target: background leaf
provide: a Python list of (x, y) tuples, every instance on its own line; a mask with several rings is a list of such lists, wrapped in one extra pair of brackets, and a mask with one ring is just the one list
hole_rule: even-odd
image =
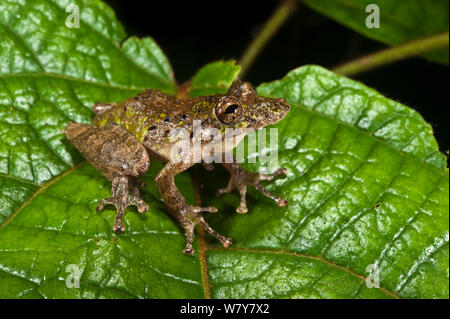
[[(271, 191), (290, 200), (289, 207), (279, 208), (255, 191), (249, 190), (249, 214), (239, 215), (233, 212), (239, 201), (235, 192), (215, 200), (211, 194), (227, 180), (227, 173), (218, 167), (214, 172), (199, 171), (204, 202), (221, 208), (219, 213), (207, 217), (217, 230), (234, 238), (233, 249), (225, 250), (217, 246), (217, 242), (199, 232), (195, 246), (197, 254), (190, 258), (181, 254), (185, 236), (169, 215), (152, 180), (163, 165), (152, 160), (143, 195), (151, 210), (142, 216), (133, 208), (128, 209), (125, 219), (126, 233), (116, 236), (111, 229), (115, 213), (111, 206), (100, 214), (95, 209), (100, 200), (109, 195), (110, 182), (83, 159), (60, 132), (69, 120), (88, 123), (92, 117), (91, 106), (96, 101), (120, 101), (149, 86), (170, 93), (176, 91), (171, 69), (163, 54), (153, 40), (130, 38), (120, 45), (125, 35), (110, 9), (98, 1), (78, 1), (82, 17), (79, 30), (65, 27), (67, 1), (33, 1), (21, 2), (0, 0), (0, 298), (60, 298), (135, 297), (144, 298), (259, 297), (380, 298), (403, 297), (448, 298), (448, 172), (429, 125), (414, 111), (382, 96), (369, 88), (318, 67), (308, 66), (294, 70), (281, 80), (261, 85), (257, 90), (263, 95), (286, 98), (293, 107), (288, 117), (278, 124), (280, 142), (279, 165), (288, 167), (288, 176), (269, 186)], [(225, 90), (240, 69), (231, 62), (217, 62), (207, 66), (194, 77), (192, 93), (199, 89)], [(381, 289), (369, 289), (365, 287), (366, 266), (375, 263), (381, 270)], [(82, 272), (80, 289), (66, 287), (66, 266), (76, 264)], [(188, 173), (176, 177), (177, 185), (190, 203), (194, 202), (194, 191)], [(257, 170), (260, 164), (246, 164), (247, 168)]]
[[(421, 0), (403, 1), (387, 0), (305, 0), (302, 2), (315, 10), (370, 38), (386, 44), (393, 45), (400, 44), (412, 40), (445, 32), (449, 30), (449, 0), (437, 0), (433, 1)], [(370, 4), (375, 4), (379, 6), (380, 10), (380, 28), (367, 28), (365, 24), (366, 18), (370, 13), (366, 13), (366, 7)], [(449, 48), (427, 53), (425, 56), (430, 60), (448, 65), (449, 61)]]
[(240, 70), (240, 66), (236, 65), (234, 60), (229, 61), (218, 61), (210, 63), (201, 68), (193, 77), (191, 82), (190, 93), (191, 97), (210, 95), (218, 93), (226, 93), (227, 89), (236, 78)]

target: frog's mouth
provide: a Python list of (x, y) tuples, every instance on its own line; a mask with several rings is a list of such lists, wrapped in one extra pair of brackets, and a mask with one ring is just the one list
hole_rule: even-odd
[(259, 129), (278, 122), (286, 116), (290, 109), (289, 105), (284, 98), (274, 99), (276, 98), (263, 98), (255, 103), (250, 107), (246, 108), (243, 121), (247, 124), (247, 128)]

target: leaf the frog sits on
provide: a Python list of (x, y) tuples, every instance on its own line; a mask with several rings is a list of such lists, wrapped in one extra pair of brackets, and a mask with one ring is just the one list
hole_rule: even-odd
[[(92, 125), (74, 123), (70, 122), (64, 131), (67, 137), (91, 164), (104, 174), (112, 183), (111, 196), (101, 201), (97, 208), (101, 211), (106, 203), (116, 206), (117, 214), (113, 228), (115, 232), (124, 232), (123, 217), (126, 206), (135, 205), (140, 213), (146, 212), (149, 208), (142, 198), (138, 189), (143, 184), (137, 177), (144, 175), (150, 166), (150, 157), (166, 162), (165, 167), (156, 175), (155, 181), (168, 210), (179, 222), (186, 232), (186, 245), (183, 252), (190, 255), (194, 252), (192, 246), (195, 225), (200, 225), (210, 234), (220, 240), (224, 247), (231, 245), (232, 239), (219, 234), (210, 227), (200, 213), (217, 211), (216, 207), (200, 207), (187, 204), (175, 185), (174, 176), (194, 165), (193, 161), (174, 161), (170, 154), (178, 140), (170, 138), (169, 132), (180, 127), (188, 132), (190, 140), (196, 139), (197, 135), (194, 131), (194, 122), (200, 123), (202, 129), (241, 128), (244, 133), (231, 141), (226, 141), (227, 135), (221, 135), (220, 143), (224, 153), (232, 151), (248, 129), (258, 129), (280, 121), (288, 112), (290, 108), (284, 99), (277, 99), (258, 97), (255, 88), (248, 82), (234, 81), (226, 94), (219, 94), (188, 99), (179, 99), (156, 90), (148, 89), (138, 95), (120, 103), (97, 103), (92, 107), (95, 115)], [(285, 206), (288, 202), (271, 194), (258, 182), (262, 180), (271, 180), (277, 175), (286, 173), (286, 169), (282, 168), (269, 175), (248, 172), (244, 171), (239, 163), (234, 161), (221, 163), (230, 173), (230, 179), (227, 187), (216, 191), (218, 195), (230, 192), (236, 187), (240, 194), (240, 206), (235, 210), (239, 213), (247, 213), (246, 198), (247, 185), (252, 185), (258, 189), (266, 196), (272, 199), (280, 206)], [(193, 157), (194, 148), (185, 156)], [(201, 140), (202, 150), (208, 141)], [(224, 145), (232, 145), (227, 150)]]

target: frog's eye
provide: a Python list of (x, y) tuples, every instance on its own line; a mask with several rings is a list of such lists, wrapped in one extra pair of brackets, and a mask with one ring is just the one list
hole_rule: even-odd
[(244, 112), (241, 102), (236, 98), (232, 96), (226, 96), (221, 98), (221, 99), (217, 104), (214, 110), (215, 115), (218, 120), (222, 123), (228, 125), (234, 125), (240, 122)]

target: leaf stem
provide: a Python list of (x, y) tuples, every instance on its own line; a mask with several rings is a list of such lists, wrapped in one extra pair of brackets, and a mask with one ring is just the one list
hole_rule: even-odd
[(296, 9), (296, 0), (283, 0), (282, 2), (275, 11), (272, 15), (265, 23), (263, 27), (247, 48), (243, 54), (239, 62), (241, 69), (239, 76), (239, 78), (243, 78), (246, 74), (251, 66), (259, 55), (265, 46), (287, 20), (290, 16)]
[(449, 44), (449, 32), (439, 34), (432, 36), (419, 39), (399, 45), (370, 54), (341, 65), (334, 68), (333, 71), (339, 74), (349, 76), (367, 71), (404, 59), (437, 49), (448, 48)]

